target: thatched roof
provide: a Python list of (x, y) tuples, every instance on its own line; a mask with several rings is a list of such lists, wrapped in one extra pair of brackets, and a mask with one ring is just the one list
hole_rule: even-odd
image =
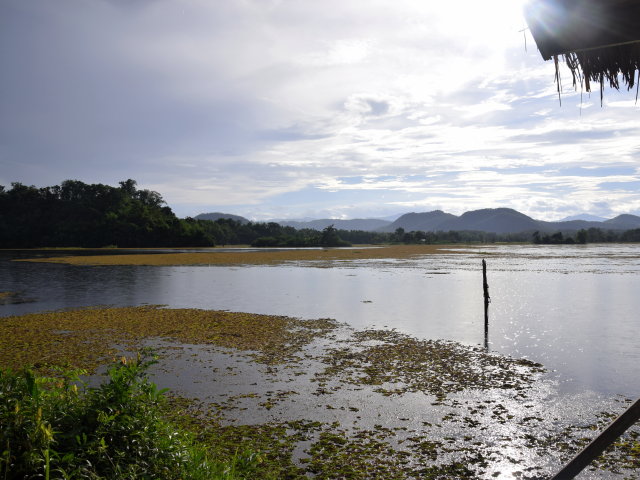
[(636, 84), (636, 72), (640, 67), (640, 0), (530, 0), (525, 9), (525, 16), (531, 32), (542, 56), (546, 60), (553, 58), (556, 64), (556, 75), (558, 75), (558, 57), (563, 56), (573, 75), (574, 85), (584, 82), (587, 91), (590, 91), (590, 81), (600, 82), (601, 95), (606, 81), (613, 88), (619, 89), (621, 76), (623, 85), (630, 89)]

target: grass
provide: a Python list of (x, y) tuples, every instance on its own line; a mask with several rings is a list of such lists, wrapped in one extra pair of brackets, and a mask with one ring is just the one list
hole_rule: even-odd
[(26, 259), (20, 259), (15, 261), (40, 262), (95, 266), (102, 265), (147, 265), (164, 266), (187, 265), (224, 265), (241, 264), (264, 265), (278, 264), (293, 261), (341, 261), (371, 259), (395, 259), (442, 253), (446, 251), (455, 252), (455, 246), (433, 245), (393, 245), (383, 247), (338, 249), (280, 250), (266, 250), (262, 251), (248, 250), (244, 252), (230, 252), (164, 253), (108, 255), (66, 256)]
[(145, 371), (154, 361), (145, 356), (130, 360), (124, 359), (108, 368), (107, 381), (96, 388), (89, 388), (78, 379), (79, 371), (61, 371), (57, 377), (36, 376), (31, 370), (14, 371), (5, 369), (0, 371), (0, 478), (7, 479), (29, 478), (98, 479), (197, 479), (227, 480), (255, 478), (260, 461), (260, 456), (250, 452), (237, 453), (230, 462), (220, 462), (210, 456), (205, 446), (195, 441), (193, 435), (167, 420), (163, 413), (164, 395), (146, 376)]

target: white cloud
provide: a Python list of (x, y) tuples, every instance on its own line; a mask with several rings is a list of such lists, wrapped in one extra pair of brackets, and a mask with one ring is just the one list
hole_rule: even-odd
[[(395, 213), (400, 206), (442, 207), (456, 213), (471, 207), (509, 206), (542, 216), (576, 205), (580, 212), (600, 208), (595, 202), (604, 200), (612, 211), (638, 206), (640, 194), (601, 186), (596, 176), (563, 174), (562, 168), (637, 165), (639, 122), (631, 92), (606, 94), (604, 108), (593, 98), (565, 87), (560, 108), (556, 95), (552, 65), (541, 60), (529, 36), (525, 53), (519, 0), (452, 0), (442, 5), (415, 0), (286, 1), (160, 0), (140, 2), (62, 0), (58, 2), (9, 0), (0, 5), (0, 62), (6, 67), (0, 81), (0, 162), (3, 180), (48, 185), (69, 178), (106, 183), (135, 177), (143, 187), (158, 190), (176, 211), (193, 213), (190, 208), (242, 208), (241, 214), (263, 213), (330, 212), (339, 216), (375, 211)], [(363, 181), (345, 182), (341, 178), (361, 176)], [(283, 212), (282, 198), (290, 202), (290, 212)], [(630, 181), (624, 174), (608, 183)], [(562, 199), (552, 192), (563, 188)]]

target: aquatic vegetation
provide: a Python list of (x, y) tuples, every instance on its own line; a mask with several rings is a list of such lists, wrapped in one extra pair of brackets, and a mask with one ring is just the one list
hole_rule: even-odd
[[(474, 452), (464, 452), (461, 461), (438, 460), (438, 455), (456, 450), (438, 442), (429, 442), (422, 436), (416, 436), (403, 450), (394, 446), (396, 431), (379, 426), (369, 429), (351, 429), (336, 422), (331, 423), (303, 420), (276, 422), (253, 425), (226, 425), (204, 405), (181, 398), (173, 399), (172, 418), (191, 431), (210, 448), (216, 458), (229, 459), (237, 449), (259, 451), (262, 461), (259, 467), (260, 478), (275, 479), (301, 480), (310, 478), (325, 479), (343, 478), (376, 480), (397, 479), (424, 479), (477, 478), (477, 471), (472, 468), (482, 456)], [(308, 445), (301, 453), (299, 445)]]
[(302, 320), (289, 317), (194, 309), (167, 309), (156, 306), (119, 308), (91, 308), (13, 316), (0, 319), (0, 367), (20, 368), (25, 365), (44, 367), (48, 365), (69, 365), (93, 370), (119, 351), (117, 347), (131, 349), (136, 349), (145, 338), (159, 337), (189, 344), (210, 344), (225, 348), (249, 351), (256, 361), (268, 364), (275, 364), (294, 359), (296, 353), (318, 335), (325, 335), (335, 327), (335, 321), (328, 319)]
[(140, 357), (112, 365), (108, 370), (108, 380), (96, 388), (89, 388), (78, 380), (78, 371), (62, 371), (55, 377), (39, 377), (29, 370), (18, 372), (0, 369), (0, 477), (7, 479), (20, 478), (115, 478), (212, 479), (225, 480), (253, 478), (260, 458), (251, 452), (236, 453), (228, 462), (221, 462), (210, 455), (202, 444), (196, 442), (191, 434), (165, 419), (163, 412), (164, 395), (146, 376), (145, 371), (152, 362), (149, 358)]
[[(562, 452), (563, 461), (568, 461), (585, 447), (596, 435), (607, 427), (609, 423), (618, 416), (610, 412), (599, 412), (596, 419), (592, 422), (576, 425), (570, 425), (557, 432), (547, 432), (543, 435), (535, 436), (526, 436), (527, 446), (539, 452), (545, 452), (553, 449)], [(640, 428), (636, 426), (630, 429), (607, 449), (606, 453), (595, 459), (590, 466), (590, 470), (608, 471), (623, 474), (640, 471)], [(630, 399), (620, 400), (621, 408), (628, 408)]]
[[(228, 396), (226, 401), (201, 406), (196, 422), (209, 440), (225, 450), (228, 454), (236, 449), (249, 448), (263, 453), (264, 467), (278, 478), (300, 479), (304, 478), (403, 479), (498, 478), (504, 474), (530, 480), (545, 478), (562, 462), (568, 460), (586, 441), (585, 430), (592, 436), (597, 426), (587, 420), (582, 429), (563, 428), (561, 418), (552, 416), (530, 393), (544, 371), (542, 366), (526, 360), (510, 359), (475, 348), (449, 342), (424, 343), (393, 331), (370, 330), (353, 332), (344, 339), (327, 342), (326, 349), (308, 357), (309, 363), (298, 367), (309, 369), (314, 362), (319, 362), (319, 369), (308, 377), (318, 385), (318, 401), (309, 401), (309, 388), (290, 380), (297, 373), (280, 371), (282, 384), (298, 389), (298, 397), (292, 392), (256, 385), (250, 393)], [(372, 407), (393, 395), (390, 414), (402, 412), (402, 396), (426, 394), (420, 403), (433, 412), (444, 412), (439, 420), (415, 422), (401, 416), (393, 423), (370, 425), (376, 414)], [(632, 472), (638, 470), (629, 456), (638, 449), (637, 434), (633, 430), (593, 466), (608, 474), (615, 471)], [(298, 401), (307, 402), (306, 419), (283, 421), (282, 415)], [(272, 404), (280, 421), (260, 422), (259, 407), (270, 410)], [(381, 362), (380, 368), (372, 371), (358, 365), (358, 354), (369, 353), (369, 363)], [(323, 415), (317, 409), (326, 409), (330, 418), (335, 411), (340, 421), (316, 421)], [(425, 351), (437, 357), (434, 368), (424, 361)], [(463, 366), (485, 372), (485, 376), (467, 375)], [(292, 401), (279, 410), (274, 398)], [(375, 347), (384, 347), (378, 357), (369, 351)], [(359, 391), (358, 401), (344, 399)], [(448, 380), (440, 383), (435, 372), (443, 374)], [(431, 392), (426, 378), (436, 383)], [(537, 447), (530, 443), (530, 437), (540, 442)], [(394, 378), (389, 386), (387, 375)], [(344, 331), (335, 336), (343, 339)]]
[(394, 331), (382, 330), (367, 330), (354, 333), (344, 347), (330, 349), (322, 360), (329, 365), (318, 377), (319, 382), (337, 376), (343, 381), (357, 385), (378, 385), (377, 391), (385, 395), (391, 395), (418, 391), (434, 395), (442, 400), (449, 393), (459, 392), (468, 389), (480, 389), (501, 388), (521, 391), (531, 384), (544, 369), (542, 365), (523, 359), (517, 359), (489, 353), (480, 348), (465, 346), (459, 343), (435, 340), (420, 340)]
[(205, 406), (195, 406), (195, 403), (182, 398), (177, 397), (170, 400), (171, 409), (167, 409), (167, 413), (173, 422), (192, 432), (201, 443), (207, 445), (208, 452), (212, 457), (224, 462), (231, 462), (236, 456), (238, 451), (259, 452), (259, 463), (256, 478), (277, 480), (284, 479), (305, 479), (304, 470), (293, 461), (293, 454), (298, 442), (308, 438), (304, 432), (305, 428), (311, 429), (310, 424), (304, 426), (304, 422), (299, 422), (300, 430), (293, 430), (291, 425), (283, 423), (272, 423), (252, 425), (224, 425), (217, 417), (210, 414)]
[(445, 249), (448, 253), (455, 253), (455, 247), (439, 245), (395, 245), (382, 247), (349, 249), (345, 248), (323, 249), (257, 251), (248, 249), (243, 252), (218, 251), (186, 253), (154, 253), (110, 255), (63, 256), (27, 259), (21, 259), (17, 261), (57, 263), (94, 266), (103, 265), (153, 265), (157, 266), (180, 265), (221, 265), (242, 264), (265, 265), (296, 261), (342, 261), (368, 259), (407, 258), (414, 256), (442, 253)]
[[(31, 363), (43, 371), (55, 373), (53, 365), (66, 364), (93, 370), (123, 350), (133, 350), (152, 338), (160, 346), (162, 374), (176, 376), (174, 359), (183, 358), (183, 368), (199, 383), (223, 387), (203, 389), (212, 395), (197, 402), (172, 394), (167, 403), (159, 402), (162, 418), (180, 426), (206, 448), (207, 456), (241, 471), (253, 471), (253, 478), (298, 480), (307, 478), (404, 479), (498, 478), (505, 473), (524, 479), (543, 478), (587, 442), (611, 416), (604, 414), (595, 421), (587, 416), (574, 427), (557, 414), (548, 412), (543, 401), (547, 394), (535, 397), (536, 386), (544, 374), (543, 366), (526, 360), (510, 358), (454, 342), (421, 340), (391, 330), (353, 330), (330, 319), (303, 320), (287, 317), (230, 312), (148, 306), (124, 308), (92, 308), (0, 318), (0, 366), (18, 368)], [(623, 476), (640, 470), (640, 431), (635, 427), (592, 466), (608, 474), (619, 471)], [(34, 460), (41, 468), (45, 459), (41, 456)], [(62, 460), (49, 454), (49, 462)]]

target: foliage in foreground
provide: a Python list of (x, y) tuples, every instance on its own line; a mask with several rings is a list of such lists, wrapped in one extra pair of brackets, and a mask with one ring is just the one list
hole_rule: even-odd
[(0, 478), (7, 479), (27, 478), (106, 479), (162, 478), (167, 479), (236, 479), (253, 478), (261, 457), (251, 453), (238, 454), (227, 464), (212, 460), (204, 447), (196, 443), (192, 436), (164, 419), (162, 414), (163, 394), (145, 375), (145, 370), (154, 362), (139, 356), (137, 360), (123, 361), (108, 368), (108, 381), (96, 388), (90, 388), (78, 380), (79, 371), (62, 372), (59, 378), (35, 376), (29, 369), (18, 372), (0, 369)]

